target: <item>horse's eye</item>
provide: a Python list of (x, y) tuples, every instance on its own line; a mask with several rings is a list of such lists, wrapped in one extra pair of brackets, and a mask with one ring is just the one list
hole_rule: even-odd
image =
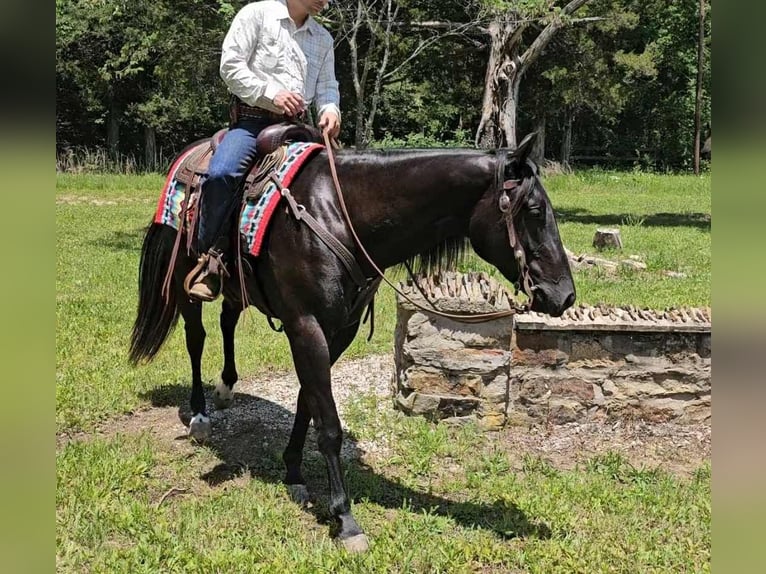
[(537, 219), (542, 217), (543, 215), (543, 210), (538, 207), (530, 207), (527, 213), (530, 217), (535, 218)]

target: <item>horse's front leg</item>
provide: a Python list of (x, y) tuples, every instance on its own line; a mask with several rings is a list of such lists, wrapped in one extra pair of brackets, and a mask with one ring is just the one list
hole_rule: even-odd
[(224, 364), (220, 381), (215, 388), (213, 395), (214, 403), (217, 409), (224, 409), (229, 406), (233, 397), (233, 387), (238, 378), (235, 361), (234, 341), (235, 329), (242, 311), (241, 307), (224, 299), (220, 316), (220, 324), (223, 342)]
[[(311, 497), (302, 474), (301, 468), (306, 437), (311, 419), (311, 414), (306, 399), (306, 392), (301, 388), (298, 397), (295, 418), (289, 441), (283, 455), (286, 471), (284, 482), (293, 500), (303, 506), (309, 505)], [(355, 337), (359, 322), (338, 332), (329, 346), (330, 361), (331, 367)]]
[(288, 444), (283, 454), (283, 459), (286, 469), (286, 473), (284, 481), (293, 500), (303, 506), (309, 505), (310, 495), (303, 477), (301, 467), (306, 436), (311, 419), (311, 415), (306, 398), (306, 392), (302, 387), (298, 396), (295, 419)]
[(206, 334), (202, 321), (202, 303), (190, 301), (185, 295), (181, 298), (180, 307), (184, 322), (187, 351), (190, 358), (192, 373), (192, 389), (190, 402), (192, 417), (189, 426), (189, 435), (199, 441), (206, 441), (211, 436), (211, 423), (206, 411), (206, 405), (201, 374), (201, 360)]
[[(332, 516), (337, 520), (339, 528), (338, 539), (348, 551), (365, 551), (368, 547), (368, 541), (352, 514), (344, 482), (340, 456), (343, 434), (335, 403), (332, 395), (330, 373), (331, 357), (326, 338), (320, 326), (314, 317), (301, 317), (295, 320), (285, 323), (285, 331), (290, 342), (291, 350), (303, 397), (314, 424), (319, 449), (326, 461), (330, 488), (330, 498), (329, 509)], [(298, 433), (305, 435), (305, 431), (298, 429)]]

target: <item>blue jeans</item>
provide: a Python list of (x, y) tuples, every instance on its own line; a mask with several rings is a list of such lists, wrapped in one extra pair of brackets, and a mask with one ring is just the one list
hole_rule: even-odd
[(275, 122), (265, 119), (243, 119), (232, 126), (212, 156), (209, 166), (208, 174), (202, 186), (200, 217), (197, 237), (199, 253), (206, 253), (221, 236), (228, 236), (229, 225), (239, 204), (242, 180), (255, 160), (256, 136), (266, 127)]

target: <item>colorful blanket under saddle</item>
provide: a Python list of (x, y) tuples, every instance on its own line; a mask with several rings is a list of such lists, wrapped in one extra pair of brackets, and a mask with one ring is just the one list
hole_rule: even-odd
[[(269, 182), (261, 195), (256, 200), (248, 200), (241, 213), (239, 229), (246, 242), (248, 253), (257, 257), (260, 253), (268, 224), (281, 198), (278, 188), (273, 182)], [(182, 207), (187, 187), (175, 178), (184, 159), (197, 148), (192, 148), (182, 154), (172, 165), (161, 195), (153, 222), (167, 225), (179, 230)], [(275, 170), (283, 186), (289, 187), (305, 162), (320, 150), (325, 148), (319, 143), (297, 142), (288, 145), (283, 163)], [(184, 228), (188, 229), (198, 204), (195, 195), (190, 199)]]

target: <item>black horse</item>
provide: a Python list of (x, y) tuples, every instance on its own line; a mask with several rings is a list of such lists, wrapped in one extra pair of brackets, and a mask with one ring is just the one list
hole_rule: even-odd
[[(497, 268), (511, 282), (519, 281), (532, 298), (532, 309), (558, 317), (575, 301), (575, 288), (550, 201), (538, 176), (537, 168), (528, 158), (534, 138), (528, 136), (515, 151), (444, 150), (339, 152), (335, 163), (350, 217), (360, 241), (380, 269), (416, 260), (425, 271), (443, 268), (462, 255), (469, 241), (477, 254)], [(313, 420), (319, 448), (327, 463), (330, 487), (330, 512), (338, 520), (340, 542), (350, 550), (366, 550), (367, 539), (352, 515), (339, 458), (343, 435), (331, 388), (331, 367), (356, 335), (366, 305), (380, 282), (370, 264), (361, 259), (359, 264), (370, 286), (362, 288), (331, 249), (288, 211), (281, 208), (275, 213), (261, 257), (244, 259), (243, 274), (247, 298), (263, 312), (280, 320), (290, 345), (300, 387), (293, 429), (283, 457), (286, 467), (285, 483), (296, 501), (307, 502), (308, 493), (301, 470), (302, 455), (309, 422)], [(130, 357), (134, 364), (154, 357), (175, 325), (179, 315), (183, 316), (193, 376), (190, 435), (203, 439), (210, 434), (200, 368), (205, 335), (201, 304), (188, 300), (181, 283), (197, 261), (182, 250), (177, 258), (169, 298), (160, 294), (177, 232), (172, 228), (154, 223), (145, 235), (140, 264), (138, 314), (133, 328)], [(325, 150), (308, 162), (290, 188), (296, 200), (358, 258), (359, 250), (340, 209)], [(238, 274), (232, 274), (225, 290), (220, 319), (224, 350), (224, 367), (213, 397), (219, 406), (227, 406), (238, 378), (234, 357), (234, 331), (243, 306)], [(526, 267), (526, 281), (521, 281), (520, 267)]]

